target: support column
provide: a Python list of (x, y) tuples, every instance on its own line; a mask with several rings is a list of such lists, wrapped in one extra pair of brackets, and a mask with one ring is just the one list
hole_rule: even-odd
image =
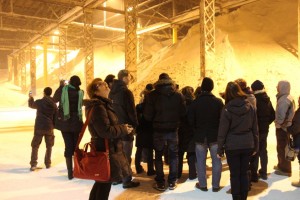
[(137, 10), (138, 0), (124, 0), (125, 16), (125, 69), (127, 69), (133, 77), (133, 82), (136, 82), (137, 78), (137, 36), (136, 32), (137, 28)]
[(59, 78), (62, 79), (66, 79), (67, 65), (67, 26), (59, 26), (59, 61), (60, 73)]
[(215, 0), (200, 0), (200, 11), (199, 9), (200, 15), (200, 77), (203, 78), (205, 77), (206, 65), (206, 56), (209, 55), (214, 55), (215, 49)]
[(24, 93), (26, 93), (26, 71), (25, 56), (25, 52), (26, 51), (22, 50), (19, 55), (19, 61), (21, 72), (21, 91)]
[(30, 78), (31, 82), (30, 86), (33, 95), (36, 95), (36, 50), (35, 46), (30, 46)]
[(93, 19), (92, 10), (84, 10), (84, 27), (83, 31), (85, 47), (85, 71), (86, 85), (90, 83), (93, 80), (94, 76), (94, 61), (93, 42)]
[(178, 25), (173, 25), (172, 28), (172, 40), (173, 44), (176, 44), (178, 41)]
[(48, 42), (48, 38), (46, 37), (44, 37), (43, 42), (43, 48), (44, 64), (43, 62), (44, 70), (44, 87), (47, 87), (48, 85), (48, 69), (47, 54)]
[(18, 86), (19, 86), (19, 75), (18, 71), (19, 73), (18, 66), (18, 56), (16, 55), (14, 55), (13, 60), (14, 75), (14, 84)]
[(7, 56), (8, 62), (8, 81), (11, 81), (12, 80), (13, 72), (13, 58), (11, 56)]

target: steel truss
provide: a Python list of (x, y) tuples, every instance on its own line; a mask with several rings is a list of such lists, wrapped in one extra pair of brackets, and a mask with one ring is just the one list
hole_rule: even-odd
[(66, 79), (67, 65), (67, 26), (59, 26), (59, 61), (60, 73), (59, 78), (62, 79)]
[(31, 86), (31, 90), (33, 95), (36, 95), (36, 48), (34, 46), (30, 46), (30, 74)]
[(125, 16), (125, 67), (130, 73), (133, 77), (132, 81), (136, 83), (137, 77), (137, 36), (136, 32), (137, 28), (137, 10), (138, 0), (124, 0)]
[(20, 52), (19, 55), (19, 61), (21, 72), (21, 90), (24, 94), (26, 91), (26, 69), (25, 56), (25, 52), (24, 50)]
[(200, 0), (200, 52), (200, 77), (203, 78), (205, 77), (206, 63), (206, 56), (209, 55), (214, 55), (215, 51), (215, 0)]
[(13, 61), (14, 75), (14, 84), (18, 86), (19, 86), (19, 76), (18, 61), (18, 57), (15, 55), (14, 54)]
[(13, 58), (11, 56), (7, 56), (8, 62), (8, 81), (11, 81), (12, 80), (13, 72)]
[(85, 72), (86, 84), (90, 83), (93, 80), (94, 76), (94, 62), (93, 43), (93, 18), (92, 11), (90, 10), (85, 10), (84, 15), (84, 25), (83, 32), (84, 40), (85, 48), (84, 46), (85, 52)]

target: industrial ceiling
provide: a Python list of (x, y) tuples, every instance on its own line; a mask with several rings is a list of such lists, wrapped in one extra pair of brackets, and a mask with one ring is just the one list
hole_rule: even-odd
[[(0, 0), (0, 54), (11, 55), (32, 45), (37, 45), (41, 44), (44, 37), (49, 37), (49, 45), (57, 45), (58, 42), (50, 38), (56, 35), (57, 27), (62, 26), (67, 27), (67, 48), (81, 48), (84, 46), (83, 33), (83, 13), (88, 10), (93, 13), (93, 39), (95, 43), (106, 43), (123, 42), (125, 33), (124, 16), (124, 0)], [(183, 37), (191, 26), (199, 22), (199, 4), (200, 0), (138, 0), (137, 12), (138, 18), (138, 24), (137, 35), (149, 35), (158, 40), (170, 39), (172, 37), (171, 26), (175, 24), (179, 27), (178, 38)], [(215, 0), (216, 14), (227, 10), (234, 9), (244, 4), (253, 2), (258, 0)]]

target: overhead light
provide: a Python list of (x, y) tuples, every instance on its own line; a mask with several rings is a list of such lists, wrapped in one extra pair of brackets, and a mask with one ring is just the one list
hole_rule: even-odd
[(132, 12), (133, 11), (133, 7), (132, 6), (127, 8), (127, 12)]
[(57, 30), (55, 30), (54, 33), (55, 35), (59, 35), (61, 33)]

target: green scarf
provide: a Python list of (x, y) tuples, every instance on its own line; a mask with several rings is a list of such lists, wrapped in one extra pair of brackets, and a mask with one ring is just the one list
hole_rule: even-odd
[[(64, 116), (64, 120), (68, 120), (70, 118), (69, 101), (68, 92), (68, 88), (72, 88), (75, 89), (75, 87), (69, 84), (69, 85), (64, 86), (62, 89), (61, 102), (63, 110)], [(78, 93), (78, 116), (81, 121), (82, 121), (82, 111), (83, 95), (84, 95), (82, 90), (79, 90)]]

